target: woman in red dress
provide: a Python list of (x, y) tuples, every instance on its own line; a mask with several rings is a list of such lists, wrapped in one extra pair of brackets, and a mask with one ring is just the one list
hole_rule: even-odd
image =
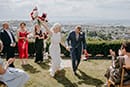
[(22, 65), (23, 65), (27, 64), (28, 54), (28, 40), (27, 35), (30, 33), (27, 32), (26, 25), (23, 21), (21, 24), (20, 22), (20, 28), (19, 28), (17, 33), (18, 41), (18, 46), (19, 56), (21, 60)]

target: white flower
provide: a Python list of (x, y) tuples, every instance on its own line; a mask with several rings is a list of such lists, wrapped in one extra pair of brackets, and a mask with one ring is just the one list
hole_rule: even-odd
[(84, 32), (80, 32), (81, 36), (83, 33)]
[(33, 18), (39, 17), (38, 16), (38, 11), (33, 11), (33, 16), (32, 14)]

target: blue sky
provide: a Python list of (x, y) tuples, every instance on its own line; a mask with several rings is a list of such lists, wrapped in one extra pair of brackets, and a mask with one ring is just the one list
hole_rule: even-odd
[(39, 11), (39, 15), (41, 15), (42, 12), (46, 12), (48, 15), (48, 19), (59, 18), (59, 19), (66, 18), (80, 18), (84, 19), (85, 18), (90, 20), (107, 19), (119, 20), (123, 20), (125, 19), (130, 20), (130, 0), (0, 0), (0, 20), (26, 20), (30, 20), (30, 16), (29, 15), (32, 10), (35, 6), (38, 6)]

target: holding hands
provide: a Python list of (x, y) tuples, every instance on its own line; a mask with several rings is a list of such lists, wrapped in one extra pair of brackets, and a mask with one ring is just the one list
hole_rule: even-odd
[(68, 46), (67, 45), (66, 50), (70, 51), (70, 46)]

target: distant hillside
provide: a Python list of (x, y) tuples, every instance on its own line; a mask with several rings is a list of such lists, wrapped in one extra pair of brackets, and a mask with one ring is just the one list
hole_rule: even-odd
[[(67, 18), (65, 22), (62, 21), (61, 23), (60, 21), (58, 22), (62, 24), (62, 32), (67, 34), (69, 32), (74, 29), (77, 24), (81, 24), (82, 28), (83, 31), (86, 32), (87, 37), (90, 37), (98, 39), (109, 40), (123, 39), (127, 38), (128, 40), (130, 37), (130, 27), (129, 25), (119, 24), (105, 24), (105, 21), (104, 24), (100, 24), (101, 23), (99, 22), (98, 22), (99, 24), (93, 24), (86, 23), (82, 23), (83, 21), (79, 23), (79, 22), (78, 20), (76, 24), (76, 20), (75, 22), (70, 22), (74, 20), (72, 20), (68, 22), (66, 21), (68, 21)], [(16, 30), (19, 28), (19, 24), (22, 22), (24, 22), (28, 25), (27, 26), (28, 31), (29, 31), (33, 32), (34, 30), (34, 26), (31, 21), (28, 21), (24, 20), (26, 21), (21, 20), (21, 21), (14, 20), (12, 21), (8, 21), (12, 30), (14, 33), (15, 34), (16, 34)], [(50, 21), (48, 22), (50, 29), (52, 26), (52, 25), (56, 22), (52, 21)], [(2, 27), (2, 23), (6, 21), (0, 21), (0, 30)], [(43, 31), (45, 30), (43, 29), (42, 29)], [(123, 20), (122, 22), (124, 23)], [(121, 22), (120, 20), (119, 22)]]

